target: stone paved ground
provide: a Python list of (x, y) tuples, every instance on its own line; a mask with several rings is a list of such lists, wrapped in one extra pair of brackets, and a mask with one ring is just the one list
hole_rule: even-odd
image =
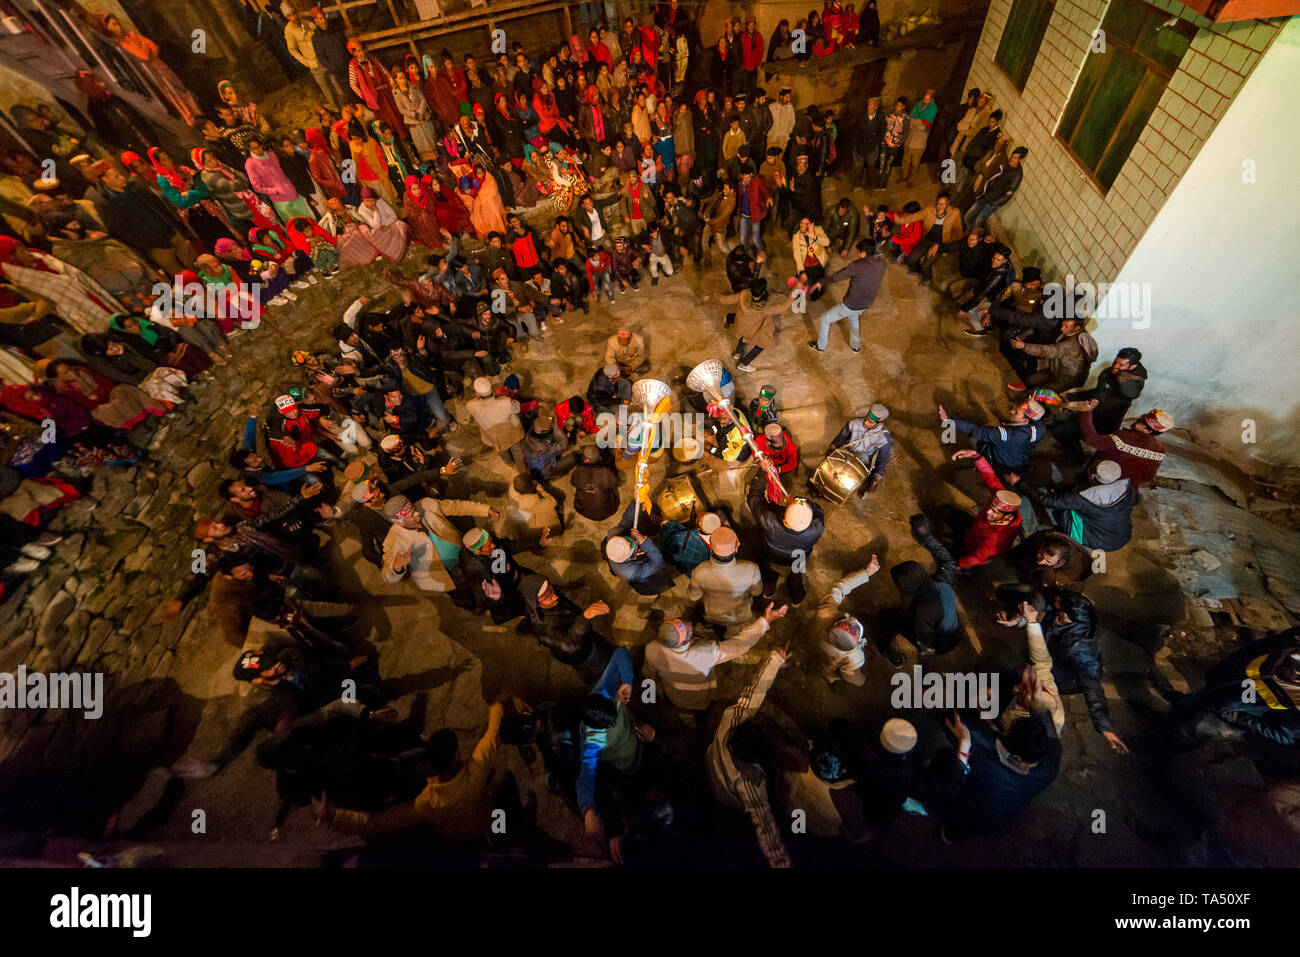
[[(246, 701), (229, 674), (233, 659), (197, 600), (171, 621), (160, 620), (159, 605), (175, 593), (191, 562), (190, 523), (217, 508), (216, 487), (247, 410), (284, 390), (291, 376), (285, 360), (291, 346), (326, 346), (329, 329), (354, 295), (384, 291), (374, 266), (312, 289), (234, 342), (235, 361), (194, 388), (194, 398), (158, 429), (145, 462), (96, 476), (94, 493), (62, 513), (57, 558), (5, 605), (0, 630), (0, 669), (99, 670), (109, 674), (110, 703), (97, 723), (53, 713), (7, 712), (0, 735), (0, 810), (10, 827), (97, 839), (112, 811), (127, 805), (122, 820), (179, 864), (309, 864), (356, 843), (314, 828), (308, 811), (294, 812), (276, 844), (268, 840), (275, 808), (274, 779), (246, 754), (214, 779), (181, 783), (162, 770), (184, 754), (210, 754)], [(852, 355), (840, 328), (821, 356), (803, 346), (826, 302), (781, 320), (778, 346), (757, 359), (757, 372), (739, 375), (739, 395), (748, 400), (764, 382), (778, 386), (784, 421), (801, 445), (804, 476), (847, 416), (878, 400), (890, 405), (897, 453), (886, 482), (872, 497), (833, 509), (810, 566), (810, 600), (774, 629), (777, 638), (799, 634), (817, 599), (838, 575), (878, 553), (884, 566), (925, 555), (908, 534), (908, 515), (946, 503), (973, 504), (946, 481), (948, 448), (939, 444), (936, 404), (977, 421), (996, 421), (1005, 405), (1006, 369), (987, 342), (961, 336), (951, 310), (900, 267), (890, 265), (880, 297), (863, 320), (864, 351)], [(1103, 614), (1107, 691), (1118, 732), (1140, 742), (1145, 727), (1133, 705), (1158, 704), (1152, 682), (1185, 689), (1248, 628), (1279, 627), (1299, 612), (1294, 504), (1253, 495), (1249, 479), (1202, 455), (1184, 435), (1164, 468), (1168, 479), (1139, 505), (1133, 541), (1088, 588)], [(935, 840), (925, 819), (906, 819), (885, 841), (852, 851), (853, 863), (1092, 865), (1228, 862), (1294, 863), (1295, 768), (1274, 756), (1217, 745), (1172, 763), (1148, 752), (1116, 757), (1091, 727), (1081, 698), (1070, 699), (1063, 772), (1008, 839), (949, 849)], [(362, 598), (384, 677), (401, 681), (397, 709), (429, 729), (453, 727), (466, 747), (482, 731), (488, 702), (503, 689), (536, 701), (579, 692), (576, 676), (528, 638), (379, 580), (352, 537), (340, 531), (328, 558), (341, 594)], [(653, 374), (682, 392), (685, 373), (698, 361), (730, 353), (717, 304), (699, 304), (702, 294), (725, 292), (721, 267), (703, 273), (689, 266), (680, 274), (556, 326), (550, 338), (521, 350), (514, 368), (530, 393), (555, 401), (584, 389), (610, 333), (629, 322), (649, 339)], [(636, 649), (651, 635), (628, 590), (615, 584), (597, 555), (602, 529), (570, 513), (570, 527), (542, 557), (527, 557), (581, 601), (604, 597), (615, 610), (611, 638)], [(890, 667), (873, 653), (866, 687), (831, 689), (795, 661), (781, 675), (769, 700), (811, 730), (836, 714), (876, 722), (886, 718)], [(995, 570), (961, 589), (972, 640), (942, 663), (955, 670), (973, 666), (976, 645), (988, 661), (1010, 665), (1022, 651), (1021, 636), (989, 625), (988, 586), (1005, 575)], [(450, 438), (471, 468), (452, 482), (448, 495), (500, 501), (510, 476), (495, 454), (483, 454), (472, 424)], [(556, 838), (577, 840), (578, 821), (546, 790), (544, 776), (508, 748), (507, 763), (539, 798), (539, 819)], [(897, 599), (886, 574), (856, 592), (848, 606), (865, 621)], [(734, 697), (769, 645), (721, 669), (722, 697)], [(705, 472), (699, 482), (705, 496), (746, 521), (739, 493)], [(791, 256), (783, 233), (768, 237), (774, 275), (785, 277)], [(925, 747), (939, 743), (941, 729), (931, 715), (917, 715)], [(703, 748), (708, 732), (683, 730), (676, 737), (688, 751)], [(657, 603), (669, 612), (685, 603), (681, 583)], [(171, 814), (140, 818), (165, 792)], [(191, 833), (195, 809), (206, 814), (206, 834)], [(839, 861), (822, 850), (799, 848), (808, 860)], [(712, 862), (736, 859), (721, 848), (700, 858)], [(1106, 811), (1106, 833), (1092, 831), (1098, 809)], [(63, 841), (49, 853), (64, 856), (77, 841)], [(894, 207), (922, 192), (887, 196)], [(658, 464), (653, 479), (684, 466)], [(414, 273), (418, 252), (403, 264)]]

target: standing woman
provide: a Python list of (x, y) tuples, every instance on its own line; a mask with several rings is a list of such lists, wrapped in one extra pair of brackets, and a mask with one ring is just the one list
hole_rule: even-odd
[(462, 236), (473, 232), (473, 225), (466, 205), (455, 191), (436, 178), (432, 178), (425, 184), (425, 189), (431, 197), (439, 224), (453, 235)]
[(866, 0), (863, 11), (860, 15), (857, 41), (859, 45), (875, 47), (880, 44), (880, 22), (876, 0)]
[(598, 152), (601, 146), (608, 141), (609, 131), (606, 122), (604, 110), (601, 105), (598, 88), (593, 85), (586, 88), (585, 100), (578, 114), (578, 131), (586, 142), (589, 154)]
[(674, 122), (668, 111), (668, 103), (662, 99), (657, 104), (655, 113), (651, 120), (653, 151), (662, 164), (664, 176), (671, 181), (676, 176), (676, 154), (674, 136)]
[(436, 158), (437, 129), (432, 121), (430, 107), (420, 85), (420, 66), (414, 55), (407, 55), (405, 72), (395, 70), (393, 75), (394, 85), (394, 99), (404, 122), (409, 130), (412, 144), (418, 158), (423, 162)]
[(101, 29), (111, 40), (141, 63), (143, 69), (150, 77), (188, 126), (192, 126), (195, 118), (200, 112), (194, 97), (172, 70), (159, 57), (159, 48), (155, 42), (136, 31), (124, 29), (116, 16), (110, 13), (100, 13), (99, 18)]
[(710, 62), (710, 84), (713, 89), (727, 93), (731, 92), (731, 83), (734, 55), (728, 38), (724, 35), (719, 37), (712, 54), (712, 58)]
[(309, 127), (304, 132), (304, 136), (310, 150), (307, 163), (310, 176), (324, 195), (327, 202), (331, 198), (343, 199), (346, 195), (346, 188), (332, 157), (323, 131), (317, 127)]
[(200, 181), (222, 210), (223, 218), (233, 235), (242, 236), (256, 223), (258, 216), (248, 199), (253, 195), (248, 179), (243, 173), (225, 166), (211, 149), (195, 148), (191, 154), (192, 161), (199, 172)]
[(694, 141), (694, 124), (692, 115), (687, 103), (683, 101), (677, 104), (673, 130), (674, 149), (676, 154), (677, 176), (679, 183), (685, 185), (690, 178), (690, 173), (695, 150)]
[[(803, 273), (810, 288), (814, 288), (826, 273), (826, 268), (830, 255), (830, 242), (823, 228), (813, 222), (811, 218), (804, 216), (800, 221), (792, 239), (792, 251), (796, 274)], [(822, 295), (823, 289), (819, 288), (808, 297), (814, 301)]]

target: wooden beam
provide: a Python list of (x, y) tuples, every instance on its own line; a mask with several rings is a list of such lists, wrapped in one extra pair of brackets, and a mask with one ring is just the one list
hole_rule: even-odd
[[(484, 12), (476, 8), (436, 18), (412, 22), (396, 27), (368, 33), (361, 38), (368, 42), (396, 37), (401, 38), (404, 33), (457, 25), (475, 25), (483, 20)], [(490, 4), (492, 16), (497, 19), (507, 19), (509, 14), (522, 14), (548, 12), (560, 9), (566, 4), (545, 0), (507, 0), (507, 2)]]

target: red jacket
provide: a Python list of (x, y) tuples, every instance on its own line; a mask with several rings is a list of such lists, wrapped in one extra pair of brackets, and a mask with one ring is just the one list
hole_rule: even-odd
[[(580, 417), (582, 431), (587, 434), (596, 434), (598, 430), (593, 408), (590, 403), (586, 403)], [(563, 427), (569, 418), (574, 414), (570, 409), (569, 399), (555, 405), (554, 414), (555, 421)]]
[(1110, 459), (1120, 465), (1123, 478), (1128, 478), (1134, 487), (1149, 485), (1153, 483), (1165, 455), (1165, 446), (1155, 435), (1141, 433), (1132, 428), (1119, 429), (1113, 434), (1101, 435), (1096, 432), (1092, 419), (1092, 410), (1086, 410), (1077, 415), (1083, 441), (1098, 451), (1089, 465), (1090, 470), (1099, 460)]
[(765, 42), (763, 37), (757, 30), (750, 34), (747, 30), (741, 34), (739, 42), (741, 55), (741, 65), (743, 70), (750, 71), (758, 69), (764, 61), (765, 55)]
[(321, 415), (319, 411), (300, 407), (298, 417), (290, 420), (279, 414), (273, 417), (268, 438), (268, 449), (279, 468), (294, 468), (304, 466), (313, 460), (318, 450), (312, 439), (312, 422)]
[[(1003, 525), (989, 523), (983, 507), (966, 532), (964, 539), (965, 554), (956, 563), (961, 568), (971, 568), (985, 565), (995, 557), (1010, 551), (1021, 529), (1022, 517), (1017, 512), (1011, 521)], [(1004, 488), (989, 462), (981, 455), (972, 460), (982, 480), (992, 494)]]
[(601, 250), (596, 257), (599, 264), (599, 268), (593, 269), (593, 265), (590, 256), (585, 263), (585, 268), (590, 288), (594, 291), (597, 289), (595, 275), (599, 274), (603, 274), (609, 271), (612, 267), (612, 257), (608, 252)]
[(785, 445), (780, 450), (775, 450), (769, 445), (766, 435), (760, 433), (755, 438), (755, 444), (770, 458), (780, 474), (784, 475), (796, 469), (798, 465), (798, 453), (794, 442), (787, 432)]
[[(757, 223), (761, 222), (767, 214), (770, 195), (768, 188), (764, 180), (756, 175), (751, 178), (750, 184), (746, 189), (749, 205), (749, 217), (752, 222)], [(737, 207), (739, 211), (739, 202)]]

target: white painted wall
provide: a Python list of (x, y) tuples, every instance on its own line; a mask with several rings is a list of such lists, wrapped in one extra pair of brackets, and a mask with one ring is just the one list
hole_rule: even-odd
[[(1289, 19), (1122, 267), (1117, 282), (1150, 283), (1153, 314), (1148, 328), (1137, 331), (1127, 319), (1101, 319), (1097, 333), (1104, 361), (1124, 345), (1140, 348), (1151, 377), (1139, 404), (1166, 409), (1199, 440), (1242, 455), (1238, 463), (1247, 470), (1258, 464), (1300, 466), (1300, 198), (1300, 125), (1294, 121), (1295, 94), (1300, 88), (1300, 16)], [(1257, 444), (1242, 446), (1243, 419), (1257, 423)], [(1256, 182), (1243, 182), (1243, 162), (1254, 160)]]

